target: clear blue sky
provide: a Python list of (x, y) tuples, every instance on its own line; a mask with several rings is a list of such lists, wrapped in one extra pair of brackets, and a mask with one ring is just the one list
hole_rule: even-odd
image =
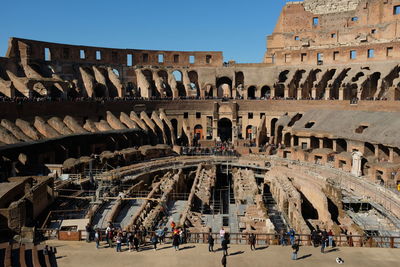
[(183, 0), (116, 0), (112, 1), (94, 0), (70, 0), (66, 1), (56, 0), (6, 0), (1, 3), (2, 14), (0, 18), (0, 55), (5, 56), (9, 37), (16, 37), (62, 43), (104, 47), (194, 51), (198, 50), (223, 51), (225, 61), (232, 60), (243, 63), (252, 62), (261, 62), (265, 51), (266, 36), (272, 33), (281, 10), (286, 1), (282, 0), (201, 0), (197, 1)]

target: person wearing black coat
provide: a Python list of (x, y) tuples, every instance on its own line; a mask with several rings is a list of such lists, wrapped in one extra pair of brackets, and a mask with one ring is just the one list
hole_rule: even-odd
[(213, 239), (212, 234), (209, 234), (208, 237), (208, 243), (209, 247), (208, 245), (209, 252), (214, 252), (213, 248), (214, 244), (214, 237)]
[(227, 257), (228, 253), (228, 241), (229, 240), (225, 239), (221, 242), (221, 245), (225, 256), (226, 255)]
[(254, 233), (252, 233), (249, 237), (249, 241), (251, 249), (252, 250), (256, 250), (255, 246), (256, 242), (256, 237)]
[(174, 234), (173, 239), (173, 246), (177, 252), (179, 249), (180, 239), (179, 234)]

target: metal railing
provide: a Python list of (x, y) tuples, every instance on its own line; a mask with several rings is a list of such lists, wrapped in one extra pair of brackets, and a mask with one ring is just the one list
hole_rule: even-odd
[[(369, 248), (373, 247), (380, 248), (400, 248), (400, 236), (385, 236), (337, 235), (333, 237), (333, 244), (337, 247), (365, 247)], [(187, 243), (193, 243), (208, 244), (208, 235), (211, 234), (214, 239), (216, 244), (221, 244), (221, 238), (219, 233), (208, 233), (188, 232), (185, 239)], [(274, 234), (256, 233), (256, 244), (261, 245), (281, 245), (282, 237), (278, 234)], [(245, 245), (249, 244), (249, 233), (229, 233), (230, 244), (241, 245)], [(307, 234), (295, 234), (295, 243), (304, 246), (312, 246), (313, 244), (311, 235)], [(67, 232), (51, 229), (39, 229), (38, 231), (43, 238), (48, 239), (58, 239), (61, 232)], [(75, 233), (80, 240), (84, 240), (86, 237), (86, 231), (69, 231)], [(165, 232), (165, 241), (172, 242), (173, 234), (172, 232)], [(144, 240), (150, 242), (149, 238), (153, 232), (148, 232)], [(290, 238), (287, 236), (284, 237), (285, 244), (290, 244)], [(105, 237), (105, 231), (101, 230), (103, 240)]]

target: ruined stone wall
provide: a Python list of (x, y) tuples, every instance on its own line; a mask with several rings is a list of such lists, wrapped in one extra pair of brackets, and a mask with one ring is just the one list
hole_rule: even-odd
[[(399, 32), (397, 28), (398, 14), (395, 13), (395, 6), (400, 5), (400, 1), (352, 0), (329, 1), (315, 0), (316, 1), (289, 2), (283, 9), (273, 34), (268, 36), (267, 47), (264, 62), (279, 65), (294, 65), (303, 64), (318, 65), (335, 62), (373, 62), (400, 58), (398, 43)], [(357, 54), (350, 57), (350, 50)], [(373, 56), (368, 50), (374, 50)]]
[(316, 14), (322, 14), (333, 13), (350, 11), (355, 10), (361, 1), (362, 0), (309, 0), (305, 0), (303, 4), (304, 7), (306, 11)]

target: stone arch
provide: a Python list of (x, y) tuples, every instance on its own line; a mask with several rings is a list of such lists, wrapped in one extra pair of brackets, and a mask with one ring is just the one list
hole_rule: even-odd
[(366, 142), (365, 145), (364, 149), (364, 153), (363, 153), (365, 157), (374, 156), (375, 156), (375, 146), (373, 144)]
[(247, 99), (255, 99), (256, 97), (256, 90), (257, 90), (256, 86), (249, 86), (247, 89)]
[(204, 138), (203, 128), (202, 125), (198, 124), (196, 126), (195, 124), (194, 131), (194, 138), (197, 140), (205, 139)]
[(100, 98), (106, 97), (106, 90), (104, 85), (100, 84), (96, 84), (96, 86), (94, 86), (93, 91), (93, 97)]
[(185, 87), (183, 83), (183, 75), (181, 71), (179, 70), (174, 70), (172, 73), (172, 74), (174, 77), (177, 84), (178, 96), (183, 97), (187, 96)]
[(252, 125), (248, 125), (246, 128), (246, 138), (247, 140), (251, 140), (255, 138), (253, 131), (253, 127)]
[(168, 97), (172, 97), (173, 95), (172, 90), (168, 82), (168, 72), (164, 70), (159, 70), (158, 72), (158, 76), (163, 80), (164, 88), (165, 96)]
[[(229, 98), (232, 94), (232, 91), (231, 93), (232, 87), (232, 81), (229, 77), (223, 76), (224, 77), (217, 78), (216, 82), (217, 92), (217, 97), (220, 98), (221, 98), (229, 94)], [(230, 92), (224, 92), (223, 87), (224, 85), (228, 85), (229, 87)]]
[(232, 140), (232, 122), (230, 119), (226, 118), (223, 118), (218, 121), (218, 136), (220, 137), (221, 141), (225, 141)]
[(191, 70), (193, 71), (189, 71), (188, 74), (189, 79), (192, 90), (196, 90), (196, 96), (199, 97), (200, 97), (200, 89), (198, 79), (198, 75), (197, 71)]
[(337, 139), (336, 142), (336, 152), (347, 152), (347, 144), (346, 140), (342, 139)]
[(271, 87), (267, 85), (266, 85), (262, 87), (261, 90), (261, 98), (268, 99), (271, 97)]
[(284, 138), (284, 143), (285, 147), (290, 147), (291, 145), (291, 134), (289, 133), (285, 133)]
[(277, 129), (277, 137), (276, 142), (277, 144), (281, 144), (282, 142), (283, 132), (283, 128), (285, 128), (281, 125), (279, 125)]
[(271, 128), (270, 126), (271, 131), (270, 135), (273, 136), (275, 136), (275, 132), (276, 128), (274, 127), (276, 127), (276, 123), (278, 120), (278, 118), (273, 118), (271, 121)]
[(240, 85), (244, 86), (244, 75), (242, 71), (238, 71), (240, 72), (235, 72), (235, 86), (236, 88)]

